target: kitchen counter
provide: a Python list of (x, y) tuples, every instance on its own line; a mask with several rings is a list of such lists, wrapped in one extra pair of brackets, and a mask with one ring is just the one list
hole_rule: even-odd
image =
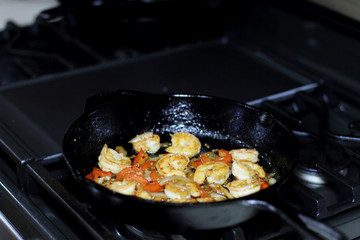
[(340, 0), (342, 1), (334, 0), (308, 0), (310, 1), (320, 5), (333, 11), (344, 15), (357, 21), (360, 21), (360, 14), (359, 16), (360, 8), (360, 2), (357, 0)]
[(33, 23), (36, 16), (42, 11), (46, 9), (52, 8), (58, 6), (58, 2), (55, 0), (0, 0), (0, 31), (4, 29), (8, 21), (14, 21), (17, 25), (22, 26), (27, 26)]

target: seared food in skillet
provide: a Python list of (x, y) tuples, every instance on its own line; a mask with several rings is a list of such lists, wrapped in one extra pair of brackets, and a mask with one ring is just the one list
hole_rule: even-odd
[[(112, 150), (105, 143), (98, 158), (98, 167), (94, 167), (92, 172), (85, 177), (116, 192), (151, 200), (175, 202), (210, 202), (243, 197), (261, 190), (277, 181), (265, 172), (263, 167), (258, 164), (258, 151), (254, 149), (233, 149), (229, 151), (222, 149), (216, 149), (200, 154), (201, 144), (197, 137), (187, 132), (182, 132), (171, 134), (171, 143), (160, 143), (160, 137), (152, 132), (147, 132), (136, 136), (129, 141), (137, 153), (133, 156), (129, 156), (126, 150), (121, 145)], [(163, 148), (165, 153), (156, 154)]]

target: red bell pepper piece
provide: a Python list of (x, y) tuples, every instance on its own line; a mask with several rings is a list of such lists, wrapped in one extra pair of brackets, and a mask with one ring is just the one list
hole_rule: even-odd
[(143, 164), (149, 157), (149, 156), (146, 152), (141, 149), (140, 151), (134, 159), (133, 162), (133, 166), (137, 166), (137, 167)]

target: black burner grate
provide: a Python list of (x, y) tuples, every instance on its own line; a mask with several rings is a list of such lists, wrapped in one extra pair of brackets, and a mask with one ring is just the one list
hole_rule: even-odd
[(345, 92), (331, 84), (326, 83), (309, 92), (297, 92), (292, 100), (283, 102), (263, 102), (262, 107), (274, 113), (294, 129), (301, 145), (300, 163), (295, 174), (300, 180), (293, 179), (293, 187), (289, 187), (289, 192), (285, 198), (291, 198), (291, 205), (310, 214), (319, 218), (324, 218), (360, 205), (360, 182), (358, 158), (360, 154), (354, 149), (358, 148), (360, 138), (357, 126), (358, 121), (360, 103), (358, 98), (349, 92)]
[(1, 84), (3, 85), (18, 81), (29, 79), (53, 73), (61, 72), (90, 65), (101, 63), (103, 61), (103, 57), (85, 44), (75, 38), (70, 36), (62, 29), (39, 18), (33, 26), (25, 28), (21, 28), (12, 22), (8, 22), (5, 29), (1, 34), (0, 39), (4, 42), (2, 51), (0, 52), (1, 70), (2, 79)]

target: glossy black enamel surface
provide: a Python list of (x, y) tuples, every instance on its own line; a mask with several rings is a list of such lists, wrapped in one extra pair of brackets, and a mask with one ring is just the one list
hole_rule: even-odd
[[(249, 219), (258, 211), (254, 208), (246, 207), (242, 203), (248, 199), (267, 199), (293, 170), (297, 163), (298, 157), (298, 147), (296, 139), (291, 132), (269, 114), (244, 104), (214, 97), (206, 96), (178, 94), (169, 95), (124, 91), (120, 91), (93, 97), (88, 99), (84, 114), (70, 126), (64, 137), (63, 152), (66, 160), (74, 176), (83, 186), (94, 206), (117, 216), (119, 221), (145, 228), (173, 231), (203, 230), (230, 227)], [(275, 172), (278, 182), (274, 186), (245, 198), (213, 203), (180, 204), (155, 202), (118, 194), (83, 178), (98, 162), (97, 156), (105, 143), (112, 147), (122, 145), (130, 151), (131, 147), (127, 142), (136, 135), (147, 131), (152, 131), (161, 136), (162, 142), (170, 141), (170, 133), (186, 131), (196, 135), (200, 140), (203, 147), (202, 151), (209, 150), (204, 147), (205, 143), (209, 144), (210, 149), (217, 148), (231, 149), (243, 147), (255, 148), (261, 153), (260, 164), (264, 166), (267, 172)]]

